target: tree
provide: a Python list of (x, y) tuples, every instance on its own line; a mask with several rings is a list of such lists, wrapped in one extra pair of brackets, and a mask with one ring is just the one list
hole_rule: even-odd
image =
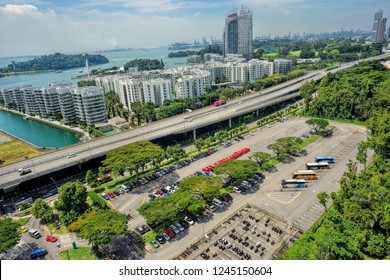
[(137, 125), (140, 125), (142, 120), (143, 110), (143, 106), (141, 102), (137, 101), (132, 103), (131, 104), (131, 110), (137, 120)]
[(57, 210), (61, 211), (61, 217), (63, 222), (68, 225), (75, 220), (88, 209), (87, 198), (88, 195), (86, 187), (80, 182), (68, 182), (61, 186), (59, 193), (58, 198), (54, 205)]
[(168, 160), (169, 159), (173, 158), (171, 159), (177, 160), (185, 156), (186, 154), (185, 150), (178, 144), (173, 146), (168, 146), (165, 151), (165, 156)]
[[(32, 206), (32, 207), (31, 211), (33, 216), (37, 218), (45, 218), (45, 216), (50, 217), (53, 215), (53, 211), (51, 207), (43, 200), (41, 198), (37, 198), (39, 199), (36, 199)], [(50, 222), (51, 219), (50, 219), (46, 221), (49, 222)]]
[(324, 192), (319, 192), (317, 195), (317, 196), (319, 203), (325, 207), (325, 211), (327, 209), (327, 205), (326, 205), (330, 197), (330, 195), (328, 193)]
[(10, 219), (11, 218), (7, 218), (5, 219), (0, 219), (0, 253), (2, 253), (12, 248), (19, 242), (20, 238), (20, 234), (17, 229), (18, 229), (18, 224)]
[(137, 142), (119, 148), (111, 151), (107, 153), (106, 158), (103, 162), (104, 167), (109, 170), (113, 170), (117, 165), (123, 165), (126, 170), (130, 172), (135, 171), (137, 181), (140, 169), (142, 169), (148, 164), (157, 162), (163, 158), (164, 153), (163, 149), (159, 146), (155, 144), (148, 142)]
[(68, 226), (68, 230), (76, 232), (79, 237), (86, 239), (94, 246), (97, 246), (110, 243), (115, 235), (119, 235), (124, 233), (127, 229), (127, 220), (125, 215), (112, 210), (100, 210), (94, 210), (85, 213), (81, 216), (74, 222)]
[(193, 143), (197, 150), (200, 151), (201, 151), (201, 150), (204, 145), (204, 140), (201, 138), (197, 138)]
[(86, 173), (85, 180), (88, 185), (91, 185), (94, 180), (95, 180), (95, 176), (93, 174), (91, 170), (88, 170)]
[(257, 164), (251, 160), (231, 160), (215, 167), (214, 172), (215, 173), (219, 175), (222, 174), (228, 175), (233, 181), (234, 184), (240, 184), (246, 179), (251, 177), (259, 170)]
[(264, 152), (257, 152), (251, 156), (251, 159), (255, 161), (259, 166), (261, 169), (263, 165), (271, 160), (272, 156), (271, 154)]
[(304, 108), (304, 113), (306, 113), (309, 109), (309, 105), (313, 98), (313, 94), (316, 90), (317, 86), (317, 82), (315, 81), (307, 81), (309, 82), (305, 82), (300, 88), (299, 91), (301, 96), (304, 100), (305, 105)]
[[(99, 178), (103, 178), (106, 172), (106, 169), (102, 166), (101, 165), (98, 169), (98, 176)], [(112, 170), (114, 168), (113, 166)]]
[(358, 148), (358, 152), (357, 157), (356, 157), (359, 163), (364, 164), (364, 169), (366, 169), (367, 161), (367, 152), (369, 145), (370, 144), (366, 141), (362, 141), (361, 143), (360, 141)]
[(309, 127), (317, 133), (321, 130), (326, 128), (329, 124), (329, 121), (321, 119), (310, 119), (305, 122), (305, 123), (309, 125)]
[(287, 137), (283, 138), (280, 138), (276, 140), (276, 142), (267, 146), (268, 149), (273, 150), (279, 159), (285, 158), (293, 152), (297, 152), (300, 148), (300, 146), (303, 142), (302, 139), (295, 137)]
[(182, 181), (179, 186), (182, 191), (189, 191), (193, 194), (199, 195), (205, 199), (205, 200), (210, 201), (218, 194), (219, 194), (219, 190), (223, 187), (223, 183), (221, 177), (203, 176), (194, 176)]

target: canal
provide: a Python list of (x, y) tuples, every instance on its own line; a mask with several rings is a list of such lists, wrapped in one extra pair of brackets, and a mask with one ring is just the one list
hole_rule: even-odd
[(7, 111), (0, 110), (0, 130), (22, 140), (40, 148), (60, 148), (78, 143), (80, 141), (79, 136), (75, 133), (31, 119), (25, 120), (23, 116), (11, 113)]

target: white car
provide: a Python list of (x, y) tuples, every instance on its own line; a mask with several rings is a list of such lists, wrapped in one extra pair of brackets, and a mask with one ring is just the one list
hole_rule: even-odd
[(237, 193), (241, 193), (241, 190), (237, 187), (233, 187), (233, 191)]
[(67, 158), (71, 158), (76, 156), (76, 154), (75, 153), (71, 153), (67, 155)]
[(194, 222), (190, 217), (186, 216), (185, 218), (184, 216), (184, 221), (186, 221), (189, 225), (193, 225), (194, 223)]

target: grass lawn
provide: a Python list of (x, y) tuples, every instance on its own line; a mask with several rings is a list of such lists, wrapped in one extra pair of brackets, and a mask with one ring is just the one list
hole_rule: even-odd
[(91, 252), (91, 249), (88, 247), (78, 247), (80, 248), (72, 249), (67, 250), (69, 251), (64, 251), (59, 254), (61, 260), (97, 260)]
[(61, 226), (58, 230), (55, 226), (55, 223), (51, 223), (53, 224), (47, 224), (47, 226), (52, 233), (55, 234), (64, 234), (69, 233), (69, 232), (66, 226), (61, 224)]
[(263, 54), (262, 56), (263, 60), (265, 58), (275, 58), (277, 55), (277, 53), (265, 53), (267, 54)]
[(26, 157), (30, 158), (39, 155), (43, 153), (30, 146), (18, 140), (14, 140), (9, 142), (1, 144), (0, 145), (0, 160), (4, 161), (3, 165), (4, 164), (8, 164), (26, 159)]
[(157, 234), (157, 232), (156, 234), (153, 230), (151, 231), (150, 231), (144, 234), (143, 237), (142, 237), (145, 244), (149, 243), (152, 239), (156, 239), (155, 238)]
[(288, 53), (292, 56), (294, 56), (299, 57), (301, 52), (300, 50), (296, 51), (291, 51)]
[(314, 142), (320, 138), (322, 136), (318, 135), (310, 135), (309, 138), (303, 139), (302, 138), (303, 142), (301, 146), (301, 148), (302, 148)]

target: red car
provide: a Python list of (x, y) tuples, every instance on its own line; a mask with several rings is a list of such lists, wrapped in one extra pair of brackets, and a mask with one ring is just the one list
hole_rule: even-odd
[(113, 192), (109, 192), (107, 193), (110, 198), (115, 198), (115, 194)]
[(166, 228), (166, 233), (167, 233), (169, 237), (173, 238), (175, 235), (175, 234), (172, 230), (168, 228), (167, 230)]
[(54, 236), (50, 236), (50, 235), (46, 237), (46, 241), (50, 242), (54, 242), (53, 243), (57, 241), (57, 238)]

